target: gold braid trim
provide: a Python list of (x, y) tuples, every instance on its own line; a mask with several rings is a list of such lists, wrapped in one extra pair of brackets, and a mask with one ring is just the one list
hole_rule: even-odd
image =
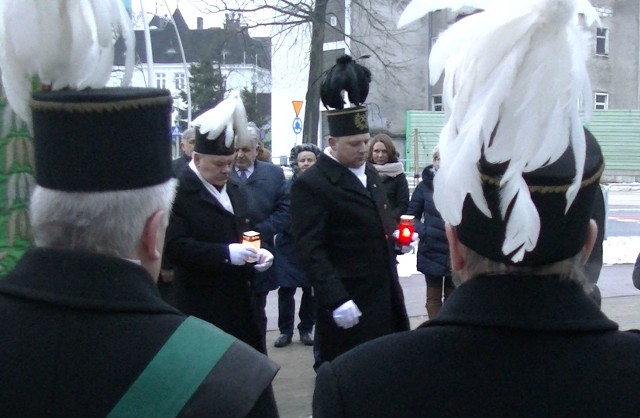
[(163, 106), (172, 104), (172, 99), (168, 97), (152, 97), (150, 98), (145, 98), (108, 102), (90, 102), (86, 103), (78, 102), (60, 102), (38, 101), (31, 99), (30, 104), (32, 110), (39, 111), (54, 111), (70, 113), (91, 113), (116, 112), (126, 110)]
[[(539, 193), (543, 194), (552, 193), (564, 193), (570, 188), (570, 184), (566, 185), (550, 186), (543, 186), (529, 185), (528, 188), (531, 193)], [(604, 170), (604, 163), (601, 163), (599, 169), (590, 177), (581, 181), (580, 188), (586, 187), (599, 179)], [(481, 178), (482, 182), (491, 186), (498, 187), (500, 186), (501, 177), (494, 177), (483, 174), (481, 174)]]
[(342, 110), (332, 110), (328, 112), (327, 113), (328, 118), (329, 117), (346, 115), (359, 113), (363, 113), (367, 111), (367, 108), (363, 106), (358, 106), (360, 107), (349, 108)]

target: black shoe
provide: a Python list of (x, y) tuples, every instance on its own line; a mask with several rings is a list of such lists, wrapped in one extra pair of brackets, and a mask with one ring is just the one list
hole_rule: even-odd
[(312, 334), (311, 336), (311, 332), (300, 332), (300, 340), (304, 345), (309, 346), (313, 346), (314, 344), (314, 340)]
[(292, 340), (292, 336), (290, 335), (284, 334), (280, 334), (279, 336), (274, 343), (274, 347), (278, 347), (278, 348), (287, 346), (287, 345), (291, 344)]

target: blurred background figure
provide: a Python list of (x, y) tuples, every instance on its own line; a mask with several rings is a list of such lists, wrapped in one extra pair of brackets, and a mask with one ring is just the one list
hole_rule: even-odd
[[(300, 268), (294, 256), (294, 246), (289, 218), (289, 223), (282, 233), (277, 234), (275, 244), (276, 270), (279, 285), (278, 296), (278, 306), (279, 310), (278, 323), (280, 335), (274, 343), (274, 347), (283, 347), (290, 344), (292, 340), (295, 314), (295, 293), (297, 288), (302, 288), (302, 296), (298, 314), (300, 321), (298, 328), (301, 342), (305, 345), (313, 345), (313, 338), (312, 333), (315, 320), (312, 289), (310, 281)], [(293, 170), (293, 178), (287, 182), (286, 191), (288, 198), (292, 184), (297, 180), (298, 176), (312, 166), (316, 161), (321, 151), (315, 144), (301, 144), (293, 147), (290, 154), (289, 163)]]
[(258, 141), (257, 154), (257, 160), (265, 162), (272, 163), (271, 152), (266, 148), (265, 147), (262, 141)]
[(429, 319), (433, 319), (439, 312), (443, 303), (455, 288), (452, 278), (449, 250), (444, 221), (435, 206), (433, 199), (433, 181), (440, 165), (440, 155), (437, 146), (433, 149), (433, 164), (427, 166), (422, 173), (422, 180), (416, 188), (412, 196), (407, 213), (415, 216), (415, 229), (420, 238), (417, 257), (417, 269), (425, 275), (426, 285), (426, 307)]
[(398, 160), (398, 153), (392, 139), (387, 134), (378, 134), (371, 140), (369, 145), (368, 162), (372, 163), (378, 172), (380, 179), (389, 201), (392, 216), (395, 221), (399, 221), (400, 216), (406, 213), (408, 207), (409, 197), (409, 189), (407, 180), (405, 175), (403, 163)]
[(191, 161), (196, 139), (195, 136), (195, 128), (188, 128), (182, 133), (180, 146), (181, 146), (182, 155), (172, 161), (172, 171), (173, 177), (178, 178), (181, 174), (184, 169), (189, 163)]

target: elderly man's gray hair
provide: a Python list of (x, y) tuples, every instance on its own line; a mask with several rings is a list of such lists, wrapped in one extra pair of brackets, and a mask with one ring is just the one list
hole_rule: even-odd
[(248, 133), (248, 137), (251, 142), (253, 145), (257, 145), (260, 141), (259, 129), (257, 127), (254, 122), (249, 122), (247, 129)]
[(187, 128), (182, 134), (181, 139), (182, 143), (186, 143), (191, 140), (195, 140), (196, 136), (196, 132), (195, 128)]
[[(529, 275), (533, 276), (554, 275), (563, 280), (568, 280), (578, 282), (587, 294), (591, 292), (593, 288), (593, 284), (587, 279), (584, 273), (584, 264), (586, 257), (584, 250), (572, 257), (568, 259), (545, 265), (531, 266), (527, 266), (509, 265), (489, 259), (466, 247), (465, 248), (465, 265), (463, 273), (468, 279), (482, 275), (501, 274)], [(454, 279), (457, 285), (462, 281), (460, 277), (460, 272), (454, 272)]]
[(105, 192), (70, 192), (53, 190), (37, 186), (30, 200), (30, 217), (33, 234), (36, 246), (75, 250), (127, 258), (132, 256), (141, 237), (147, 219), (158, 210), (162, 210), (166, 213), (162, 225), (167, 226), (169, 213), (175, 194), (177, 181), (172, 179), (159, 185), (132, 190)]

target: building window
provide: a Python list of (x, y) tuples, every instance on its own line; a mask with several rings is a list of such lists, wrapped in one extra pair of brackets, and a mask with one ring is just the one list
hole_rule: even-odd
[(606, 28), (597, 28), (596, 39), (596, 55), (608, 55), (609, 41), (609, 30)]
[(443, 111), (442, 95), (434, 95), (433, 94), (432, 99), (431, 107), (433, 111), (439, 111), (439, 112)]
[(162, 88), (162, 89), (166, 88), (166, 74), (164, 73), (157, 73), (155, 74), (156, 80), (156, 87), (158, 88)]
[(175, 76), (175, 88), (178, 90), (184, 90), (185, 88), (185, 74), (183, 73), (176, 73)]
[(594, 102), (594, 109), (599, 110), (607, 110), (608, 108), (608, 94), (606, 93), (595, 93)]

